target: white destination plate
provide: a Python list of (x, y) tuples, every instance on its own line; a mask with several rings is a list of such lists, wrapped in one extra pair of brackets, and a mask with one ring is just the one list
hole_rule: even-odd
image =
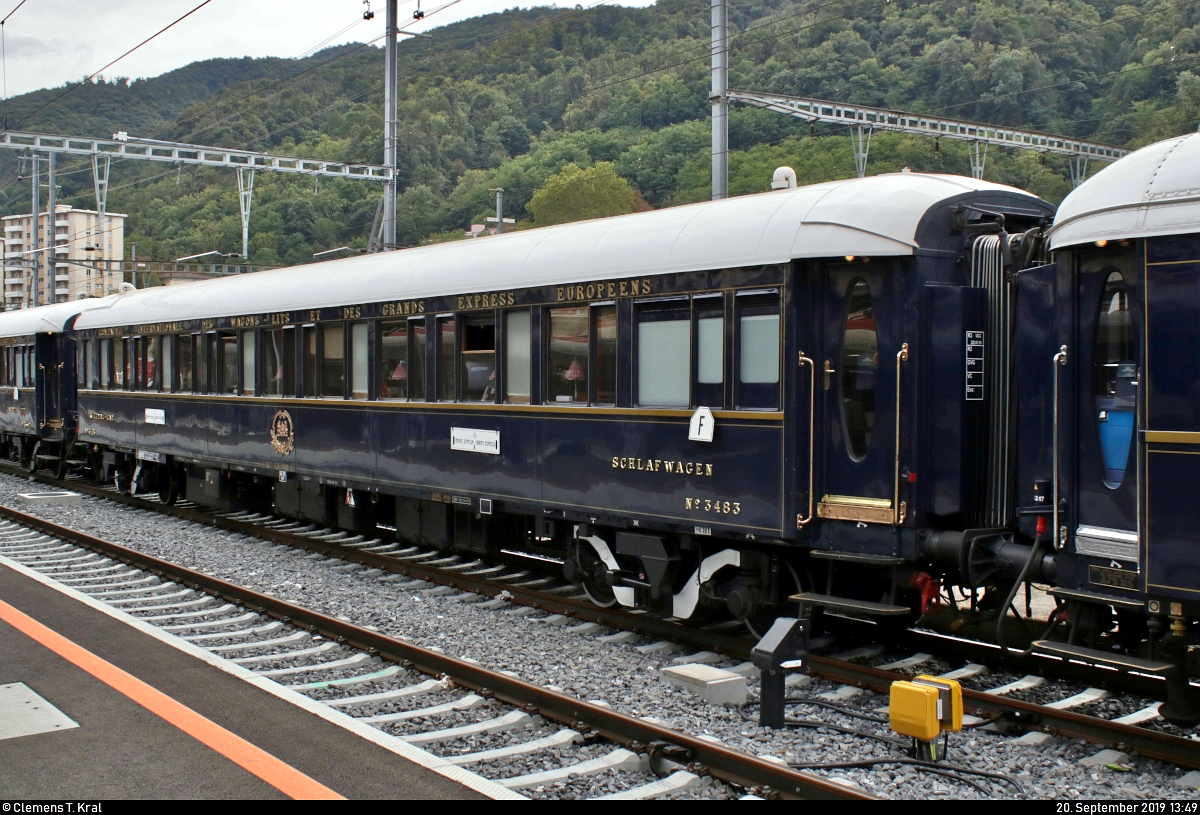
[(145, 423), (150, 424), (165, 425), (165, 411), (162, 409), (145, 408)]
[(498, 431), (451, 427), (451, 449), (458, 450), (499, 455), (500, 451), (500, 435)]
[(138, 459), (148, 461), (161, 463), (162, 459), (160, 453), (151, 451), (142, 450), (138, 450), (136, 455)]

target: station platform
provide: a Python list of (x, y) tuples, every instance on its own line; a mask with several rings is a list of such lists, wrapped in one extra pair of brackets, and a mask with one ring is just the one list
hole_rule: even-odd
[(9, 561), (0, 562), (0, 721), (0, 789), (7, 800), (33, 799), (98, 800), (127, 799), (482, 799), (514, 796), (502, 788), (413, 747), (382, 744), (374, 733), (353, 733), (353, 724), (324, 713), (324, 707), (284, 689), (272, 692), (211, 663), (143, 623), (136, 626), (92, 600), (55, 586)]

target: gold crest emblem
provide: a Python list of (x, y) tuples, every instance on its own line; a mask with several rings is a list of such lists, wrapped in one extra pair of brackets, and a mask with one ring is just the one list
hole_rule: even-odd
[(280, 455), (289, 455), (294, 450), (294, 427), (290, 414), (284, 410), (278, 410), (271, 422), (269, 433), (272, 446)]

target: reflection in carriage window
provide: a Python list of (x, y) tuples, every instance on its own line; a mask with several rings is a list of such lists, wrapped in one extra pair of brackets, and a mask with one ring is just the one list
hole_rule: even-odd
[(1127, 287), (1119, 272), (1108, 274), (1100, 299), (1093, 367), (1093, 392), (1104, 466), (1104, 480), (1110, 488), (1117, 488), (1123, 481), (1135, 424), (1137, 376), (1136, 348)]
[(409, 399), (415, 401), (424, 401), (426, 397), (426, 383), (427, 335), (426, 322), (423, 317), (409, 321), (410, 354), (409, 359)]
[(178, 385), (177, 390), (181, 392), (191, 392), (195, 391), (193, 374), (194, 344), (194, 337), (190, 333), (177, 336), (178, 358)]
[(526, 310), (506, 312), (505, 357), (505, 379), (506, 387), (505, 402), (512, 404), (529, 404), (531, 400), (531, 313)]
[(637, 311), (637, 404), (641, 406), (672, 407), (690, 404), (690, 357), (691, 338), (690, 305), (687, 297), (640, 304)]
[(710, 297), (696, 297), (693, 302), (696, 319), (696, 377), (693, 383), (693, 406), (705, 406), (718, 409), (724, 407), (724, 368), (725, 364), (724, 345), (724, 309), (723, 296)]
[(16, 349), (16, 376), (15, 387), (25, 387), (25, 382), (24, 371), (25, 351), (24, 346)]
[(215, 335), (214, 358), (218, 380), (216, 384), (216, 392), (224, 394), (234, 394), (237, 390), (238, 367), (237, 342), (236, 334), (229, 332), (221, 332)]
[(145, 360), (142, 380), (144, 389), (150, 391), (157, 391), (161, 388), (159, 379), (161, 354), (161, 338), (157, 336), (142, 339), (145, 347)]
[(545, 401), (553, 403), (586, 404), (588, 399), (589, 335), (589, 308), (585, 306), (568, 308), (552, 309), (548, 311), (549, 322)]
[(495, 341), (495, 319), (491, 314), (466, 316), (462, 319), (461, 364), (462, 401), (476, 402), (481, 401), (494, 401), (496, 374)]
[(345, 393), (345, 329), (342, 323), (322, 326), (323, 338), (321, 373), (322, 386), (321, 395), (325, 397), (343, 398)]
[(402, 400), (408, 398), (409, 373), (409, 360), (408, 325), (407, 321), (385, 321), (380, 324), (380, 374), (379, 395), (381, 399)]
[(100, 359), (100, 376), (98, 387), (103, 388), (109, 388), (112, 377), (112, 357), (111, 359), (112, 340), (99, 340), (101, 354)]
[(455, 387), (456, 372), (454, 362), (456, 339), (455, 328), (455, 318), (451, 316), (438, 319), (437, 374), (437, 401), (454, 401), (456, 396)]
[(304, 326), (303, 331), (303, 396), (308, 397), (314, 397), (318, 395), (317, 367), (317, 335), (315, 326)]
[(368, 326), (366, 322), (353, 323), (351, 329), (350, 343), (351, 399), (368, 399)]
[(161, 342), (160, 347), (161, 373), (159, 377), (161, 390), (169, 392), (174, 381), (174, 357), (172, 350), (174, 339), (173, 335), (165, 335), (160, 338)]
[(851, 457), (857, 460), (865, 457), (873, 435), (876, 412), (876, 398), (878, 379), (878, 344), (872, 298), (866, 282), (860, 279), (849, 288), (842, 341), (841, 372), (842, 418)]
[(263, 346), (265, 369), (264, 387), (266, 395), (283, 396), (295, 396), (295, 330), (290, 328), (277, 328), (264, 332)]
[[(86, 349), (87, 343), (82, 340), (77, 340), (76, 345), (76, 385), (80, 388), (86, 387)], [(0, 353), (0, 383), (5, 383), (4, 356)]]
[(737, 407), (741, 409), (764, 409), (775, 410), (779, 408), (780, 358), (780, 328), (779, 297), (777, 293), (763, 294), (738, 293), (736, 300), (738, 333), (735, 339), (738, 359)]
[(113, 378), (110, 387), (113, 389), (122, 389), (127, 381), (126, 372), (126, 349), (125, 347), (127, 340), (119, 339), (112, 340), (113, 374)]
[(243, 387), (242, 394), (247, 395), (253, 395), (257, 394), (256, 371), (256, 333), (252, 331), (242, 331), (242, 375)]
[(599, 405), (616, 405), (617, 357), (617, 312), (615, 304), (592, 307), (593, 333), (595, 340), (595, 360), (594, 369), (592, 403)]

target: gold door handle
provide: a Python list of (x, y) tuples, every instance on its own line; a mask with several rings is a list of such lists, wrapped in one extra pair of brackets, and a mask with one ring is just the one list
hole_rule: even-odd
[(831, 375), (837, 372), (835, 370), (831, 365), (831, 361), (827, 359), (824, 361), (823, 382), (824, 390), (829, 390), (831, 386)]
[[(798, 356), (799, 366), (808, 365), (810, 377), (809, 389), (810, 393), (809, 420), (809, 439), (807, 516), (798, 515), (796, 522), (797, 530), (809, 523), (813, 517), (814, 458), (815, 448), (815, 362), (800, 351)], [(828, 368), (828, 360), (825, 364)]]

